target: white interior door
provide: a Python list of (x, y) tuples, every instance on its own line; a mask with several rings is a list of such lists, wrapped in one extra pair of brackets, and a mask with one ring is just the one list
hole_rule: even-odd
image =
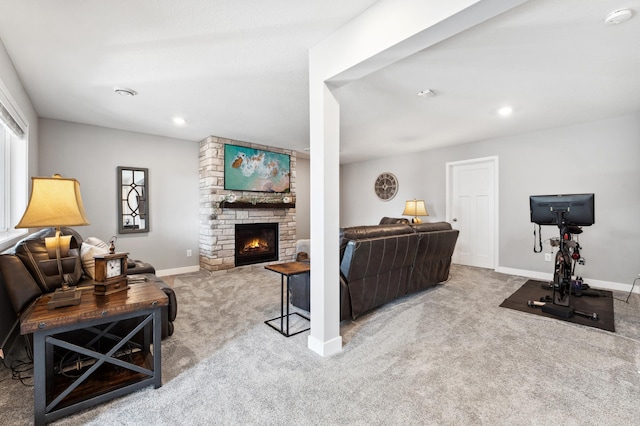
[(447, 220), (452, 224), (453, 228), (460, 231), (452, 261), (459, 264), (495, 269), (497, 261), (496, 249), (497, 229), (497, 157), (447, 163)]

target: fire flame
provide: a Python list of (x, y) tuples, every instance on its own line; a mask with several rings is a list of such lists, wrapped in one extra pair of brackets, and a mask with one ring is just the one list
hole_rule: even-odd
[(259, 238), (254, 238), (254, 239), (247, 241), (244, 246), (242, 251), (245, 252), (250, 251), (263, 250), (267, 250), (268, 248), (268, 243), (263, 240)]

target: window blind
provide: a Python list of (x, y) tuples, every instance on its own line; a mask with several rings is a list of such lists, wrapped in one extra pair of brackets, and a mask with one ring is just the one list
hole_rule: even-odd
[(4, 105), (0, 102), (0, 121), (4, 125), (16, 136), (21, 139), (24, 138), (25, 131), (20, 125), (13, 117), (10, 112), (6, 109)]

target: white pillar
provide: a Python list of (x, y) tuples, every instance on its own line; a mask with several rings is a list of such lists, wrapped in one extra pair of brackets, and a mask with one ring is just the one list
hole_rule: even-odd
[(311, 239), (311, 330), (308, 340), (308, 347), (322, 356), (328, 356), (341, 351), (342, 341), (339, 331), (339, 298), (339, 243), (338, 239), (339, 227), (339, 105), (324, 82), (317, 80), (310, 84), (310, 126), (311, 130), (310, 153), (310, 182), (311, 192), (310, 203), (311, 227), (310, 231)]

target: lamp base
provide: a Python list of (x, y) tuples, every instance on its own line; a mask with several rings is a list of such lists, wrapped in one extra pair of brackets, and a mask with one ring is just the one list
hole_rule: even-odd
[(56, 289), (47, 305), (49, 309), (54, 309), (67, 306), (79, 305), (81, 301), (82, 292), (74, 287), (69, 287), (66, 289), (61, 289), (63, 288)]
[(424, 222), (420, 219), (421, 218), (415, 217), (412, 219), (412, 223), (416, 224), (420, 224)]

